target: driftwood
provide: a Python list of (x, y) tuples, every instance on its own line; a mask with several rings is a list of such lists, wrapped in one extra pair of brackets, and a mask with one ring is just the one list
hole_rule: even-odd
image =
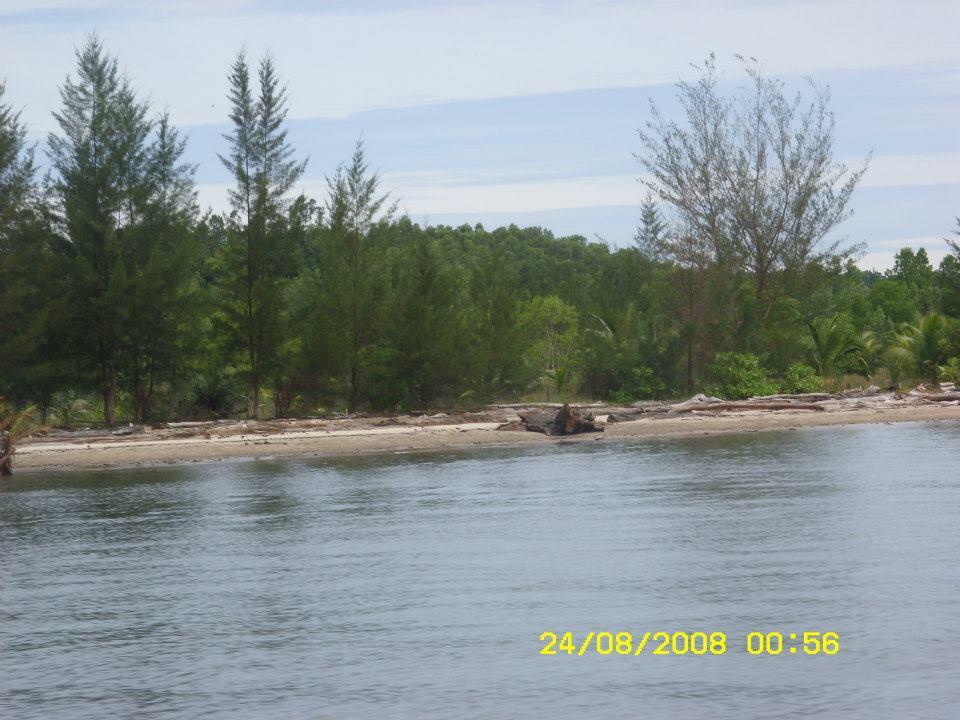
[(564, 404), (556, 413), (543, 410), (533, 410), (519, 413), (520, 421), (507, 422), (497, 428), (502, 431), (523, 430), (534, 432), (538, 432), (553, 436), (559, 436), (591, 432), (602, 432), (604, 427), (597, 425), (592, 413), (582, 411)]
[(911, 397), (916, 397), (920, 399), (936, 402), (960, 401), (960, 392), (955, 392), (949, 393), (914, 394), (910, 394)]
[[(880, 389), (878, 386), (872, 385), (865, 389), (861, 389), (849, 390), (842, 393), (842, 396), (846, 398), (858, 398), (872, 396), (876, 395), (880, 393)], [(886, 388), (889, 390), (893, 390), (893, 388)]]
[(672, 413), (681, 413), (697, 411), (726, 411), (749, 410), (801, 410), (824, 411), (824, 406), (801, 403), (755, 402), (741, 402), (696, 403), (691, 405), (683, 404), (673, 407)]
[(610, 412), (607, 417), (607, 422), (610, 423), (627, 422), (639, 419), (639, 416), (649, 412), (641, 408), (637, 408), (633, 410), (625, 412)]
[(761, 396), (754, 396), (750, 398), (750, 401), (764, 402), (771, 401), (794, 400), (804, 402), (817, 402), (832, 399), (840, 397), (834, 394), (822, 392), (823, 393), (780, 394)]

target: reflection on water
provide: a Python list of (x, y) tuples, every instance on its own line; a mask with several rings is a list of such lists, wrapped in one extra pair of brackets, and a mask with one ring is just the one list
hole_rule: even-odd
[[(263, 461), (107, 472), (21, 476), (0, 484), (0, 718), (529, 717), (688, 718), (859, 717), (953, 717), (960, 694), (953, 630), (960, 626), (960, 425), (917, 424), (705, 437), (629, 444), (592, 444), (323, 461)], [(731, 650), (723, 657), (545, 657), (537, 654), (543, 630), (622, 630), (726, 630)], [(741, 647), (749, 630), (836, 630), (844, 647), (835, 657), (751, 657)]]

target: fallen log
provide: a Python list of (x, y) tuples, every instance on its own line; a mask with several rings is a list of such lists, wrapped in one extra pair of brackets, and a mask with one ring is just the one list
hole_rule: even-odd
[(824, 406), (802, 403), (764, 403), (742, 402), (720, 402), (718, 403), (702, 403), (685, 406), (674, 406), (670, 413), (684, 413), (696, 411), (721, 411), (754, 410), (799, 410), (824, 411)]
[(960, 401), (960, 392), (955, 392), (951, 393), (923, 394), (919, 393), (915, 394), (911, 393), (909, 396), (935, 402), (939, 402)]
[(627, 422), (637, 420), (642, 415), (647, 414), (645, 411), (641, 410), (638, 412), (613, 412), (608, 414), (607, 418), (607, 422), (610, 423)]
[(841, 396), (830, 393), (820, 392), (822, 393), (777, 394), (762, 396), (754, 396), (748, 399), (751, 401), (768, 401), (791, 400), (796, 400), (804, 402), (817, 402), (825, 400), (834, 399)]
[(702, 394), (698, 394), (683, 402), (667, 406), (667, 411), (684, 411), (685, 407), (694, 409), (705, 406), (724, 402), (721, 398), (713, 397)]

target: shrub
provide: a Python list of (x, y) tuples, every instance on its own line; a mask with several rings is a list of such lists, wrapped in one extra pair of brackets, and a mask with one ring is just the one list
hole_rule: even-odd
[(190, 391), (191, 411), (205, 417), (213, 417), (220, 418), (235, 414), (242, 409), (243, 400), (232, 381), (224, 375), (216, 372), (209, 372), (197, 377)]
[(794, 363), (787, 370), (784, 376), (782, 387), (785, 392), (790, 393), (805, 393), (818, 392), (823, 389), (823, 380), (816, 372), (813, 368), (808, 365), (800, 363)]
[(952, 382), (957, 385), (960, 385), (960, 358), (952, 357), (946, 361), (946, 364), (938, 366), (938, 376), (940, 381), (945, 381)]
[(639, 365), (630, 369), (626, 374), (622, 386), (610, 395), (611, 399), (622, 405), (626, 405), (640, 399), (655, 397), (664, 390), (664, 384), (661, 379), (656, 378), (652, 369), (643, 365)]
[(773, 394), (779, 391), (778, 385), (769, 378), (767, 373), (760, 365), (759, 358), (755, 355), (743, 353), (726, 352), (717, 354), (713, 361), (708, 367), (708, 372), (716, 384), (710, 388), (710, 393), (731, 400), (748, 398), (752, 396)]

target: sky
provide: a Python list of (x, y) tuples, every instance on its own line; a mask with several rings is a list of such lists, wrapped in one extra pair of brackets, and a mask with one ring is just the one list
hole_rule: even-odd
[(578, 234), (622, 247), (631, 243), (645, 192), (634, 153), (641, 151), (636, 131), (648, 119), (651, 99), (669, 115), (678, 115), (674, 82), (695, 77), (692, 66), (713, 52), (722, 71), (724, 89), (734, 92), (744, 79), (736, 54), (758, 58), (765, 72), (799, 89), (806, 78), (831, 88), (837, 123), (837, 159), (854, 166), (872, 153), (871, 165), (850, 205), (854, 215), (835, 229), (834, 238), (865, 245), (860, 267), (884, 270), (900, 247), (925, 248), (935, 263), (943, 257), (960, 208), (960, 11), (959, 0), (550, 0), (337, 0), (313, 2), (302, 0), (0, 0), (0, 79), (6, 78), (6, 99), (19, 108), (41, 150), (59, 104), (58, 88), (75, 65), (74, 51), (91, 31), (99, 34), (141, 93), (189, 135), (188, 159), (196, 164), (200, 205), (225, 210), (229, 177), (216, 156), (225, 150), (227, 69), (241, 46), (255, 59), (270, 51), (289, 90), (289, 134), (299, 156), (310, 158), (300, 189), (320, 199), (325, 191), (324, 177), (348, 158), (361, 133), (370, 159), (405, 212), (416, 222), (433, 224), (540, 225), (559, 235)]

